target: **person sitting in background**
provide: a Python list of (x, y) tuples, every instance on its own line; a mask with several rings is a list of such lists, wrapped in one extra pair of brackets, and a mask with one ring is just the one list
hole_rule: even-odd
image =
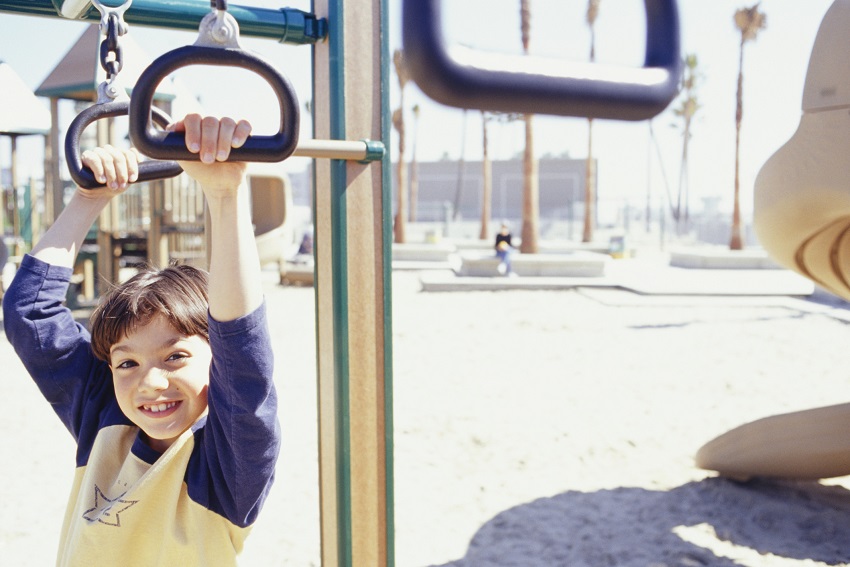
[(512, 239), (512, 235), (508, 226), (506, 223), (502, 223), (499, 231), (496, 235), (495, 244), (496, 255), (500, 261), (497, 269), (501, 275), (508, 275), (512, 273), (511, 262), (511, 253), (513, 248)]

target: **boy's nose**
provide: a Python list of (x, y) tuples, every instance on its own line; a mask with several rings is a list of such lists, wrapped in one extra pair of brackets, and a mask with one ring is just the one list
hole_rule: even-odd
[(141, 379), (138, 386), (140, 390), (149, 391), (164, 390), (170, 384), (165, 372), (161, 369), (155, 367), (148, 370)]

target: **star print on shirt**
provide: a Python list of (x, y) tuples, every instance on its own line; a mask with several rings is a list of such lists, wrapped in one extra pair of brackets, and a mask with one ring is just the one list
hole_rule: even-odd
[(90, 522), (96, 522), (116, 527), (121, 527), (119, 514), (124, 512), (139, 501), (130, 501), (121, 499), (122, 495), (117, 498), (112, 500), (105, 496), (98, 486), (95, 484), (95, 503), (94, 507), (88, 510), (83, 514), (83, 518)]

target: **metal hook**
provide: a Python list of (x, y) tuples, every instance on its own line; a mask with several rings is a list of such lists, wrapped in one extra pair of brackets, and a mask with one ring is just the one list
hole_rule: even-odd
[(97, 97), (96, 104), (103, 104), (121, 100), (129, 100), (125, 90), (118, 79), (117, 75), (114, 75), (107, 80), (100, 83), (97, 87)]
[(108, 28), (108, 22), (110, 15), (115, 14), (118, 18), (119, 26), (117, 30), (119, 36), (124, 35), (128, 32), (128, 28), (124, 20), (123, 16), (132, 3), (132, 0), (126, 0), (122, 5), (115, 7), (105, 5), (99, 0), (90, 0), (92, 4), (101, 14), (100, 29), (103, 34)]
[(194, 44), (196, 46), (222, 48), (242, 49), (239, 40), (239, 25), (235, 18), (226, 11), (218, 10), (206, 15), (202, 20), (199, 27), (199, 35)]

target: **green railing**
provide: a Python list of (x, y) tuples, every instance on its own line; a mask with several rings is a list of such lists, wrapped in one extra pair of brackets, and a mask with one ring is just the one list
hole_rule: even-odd
[[(267, 38), (290, 44), (311, 44), (323, 40), (327, 35), (327, 20), (317, 18), (311, 13), (289, 8), (273, 9), (234, 5), (228, 5), (228, 11), (239, 23), (241, 36)], [(201, 20), (210, 10), (209, 2), (194, 0), (135, 0), (124, 15), (124, 19), (130, 24), (163, 28), (197, 30)], [(63, 5), (63, 0), (0, 0), (0, 12), (6, 12), (47, 17), (61, 17), (54, 4)], [(99, 21), (101, 16), (96, 9), (89, 7), (79, 19)]]

